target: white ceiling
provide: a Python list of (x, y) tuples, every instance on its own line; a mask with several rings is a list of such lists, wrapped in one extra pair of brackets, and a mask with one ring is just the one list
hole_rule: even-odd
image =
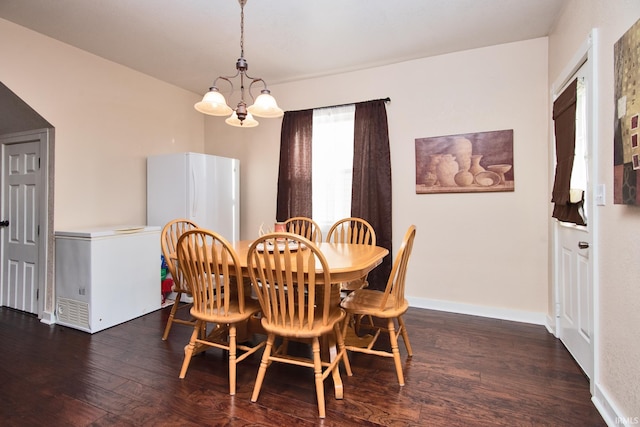
[[(253, 77), (261, 77), (271, 84), (355, 70), (458, 51), (540, 37), (548, 35), (567, 0), (249, 0), (245, 8), (245, 57), (249, 64), (248, 74)], [(218, 75), (235, 74), (235, 62), (240, 53), (240, 6), (237, 0), (0, 0), (0, 17), (113, 61), (197, 93), (204, 93)]]

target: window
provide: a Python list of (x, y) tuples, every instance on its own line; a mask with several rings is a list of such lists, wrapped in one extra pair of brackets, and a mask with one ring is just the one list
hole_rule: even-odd
[[(585, 90), (578, 90), (578, 82), (583, 79), (575, 78), (564, 89), (553, 103), (553, 117), (554, 123), (556, 166), (552, 198), (554, 205), (552, 216), (560, 221), (582, 226), (586, 225), (583, 207), (583, 192), (586, 188), (586, 181), (587, 163), (585, 145), (586, 138), (585, 117)], [(578, 92), (580, 92), (580, 100), (578, 100)], [(574, 165), (574, 160), (578, 161)]]
[(351, 216), (351, 200), (354, 142), (354, 126), (355, 104), (345, 106), (316, 109), (313, 112), (312, 153), (312, 217), (319, 225), (325, 236), (332, 224), (339, 219)]
[[(573, 167), (571, 173), (570, 188), (573, 193), (578, 192), (579, 195), (574, 195), (572, 202), (576, 203), (576, 198), (583, 197), (579, 194), (586, 194), (588, 188), (587, 175), (587, 163), (588, 159), (587, 146), (586, 97), (585, 81), (584, 77), (579, 77), (577, 82), (576, 95), (576, 129), (574, 155)], [(587, 204), (581, 206), (581, 215), (586, 220), (587, 215)]]
[[(335, 221), (341, 218), (353, 216), (366, 219), (375, 229), (377, 244), (392, 250), (391, 169), (387, 117), (385, 103), (390, 99), (379, 99), (359, 103), (340, 109), (333, 107), (285, 112), (282, 122), (276, 215), (276, 220), (281, 221), (297, 216), (311, 217), (320, 225), (324, 234)], [(382, 264), (370, 273), (368, 280), (372, 289), (384, 289), (392, 268), (391, 257), (386, 257)]]

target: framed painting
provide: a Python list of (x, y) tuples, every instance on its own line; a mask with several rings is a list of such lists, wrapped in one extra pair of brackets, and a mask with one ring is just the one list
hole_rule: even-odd
[(639, 121), (640, 107), (640, 99), (638, 95), (640, 88), (640, 67), (638, 61), (640, 61), (640, 19), (614, 44), (614, 91), (615, 95), (614, 152), (614, 204), (640, 205), (640, 194), (637, 190), (640, 186), (640, 148), (638, 138), (640, 131)]
[(416, 194), (487, 192), (497, 192), (514, 191), (513, 136), (513, 129), (421, 138), (415, 139), (416, 173)]

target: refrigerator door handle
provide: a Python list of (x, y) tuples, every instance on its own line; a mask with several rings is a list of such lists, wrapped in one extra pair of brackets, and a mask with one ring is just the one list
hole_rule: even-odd
[(192, 183), (191, 187), (192, 191), (192, 203), (190, 215), (191, 219), (195, 218), (198, 210), (198, 183), (196, 177), (196, 171), (194, 167), (191, 167), (191, 175)]

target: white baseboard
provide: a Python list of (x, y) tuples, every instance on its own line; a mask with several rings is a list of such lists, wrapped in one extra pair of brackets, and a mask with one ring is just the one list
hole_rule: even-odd
[(620, 426), (628, 427), (640, 425), (640, 416), (635, 415), (633, 416), (624, 416), (617, 406), (609, 396), (608, 392), (602, 388), (596, 382), (594, 389), (594, 394), (592, 397), (592, 401), (606, 423), (610, 427), (622, 427)]
[(552, 317), (547, 314), (545, 317), (545, 325), (548, 331), (557, 338), (559, 337), (556, 333), (556, 320)]
[(521, 311), (494, 307), (473, 305), (440, 300), (427, 299), (423, 298), (407, 297), (411, 307), (430, 309), (441, 311), (478, 316), (497, 319), (540, 325), (546, 325), (546, 313)]
[(43, 323), (50, 325), (56, 324), (56, 318), (54, 313), (50, 312), (43, 312), (40, 321)]

